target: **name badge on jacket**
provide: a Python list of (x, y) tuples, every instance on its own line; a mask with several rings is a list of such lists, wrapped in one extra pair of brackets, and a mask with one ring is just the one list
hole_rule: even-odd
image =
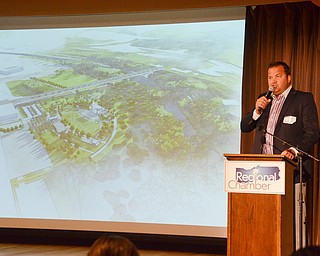
[(283, 123), (288, 124), (294, 124), (296, 121), (296, 116), (285, 116), (283, 120)]

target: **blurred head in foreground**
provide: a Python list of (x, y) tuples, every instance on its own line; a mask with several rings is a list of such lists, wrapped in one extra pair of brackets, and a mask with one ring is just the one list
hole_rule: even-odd
[(140, 256), (136, 247), (131, 241), (124, 237), (120, 236), (102, 236), (95, 241), (91, 247), (87, 255), (88, 256)]

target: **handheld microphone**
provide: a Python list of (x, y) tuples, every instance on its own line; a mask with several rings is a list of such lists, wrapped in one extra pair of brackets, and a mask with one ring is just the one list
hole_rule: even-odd
[[(275, 96), (273, 95), (274, 87), (270, 86), (269, 86), (268, 92), (265, 94), (265, 96), (267, 99), (271, 99)], [(254, 121), (252, 118), (248, 123), (249, 126), (252, 125), (252, 124)], [(260, 106), (259, 108), (259, 111), (262, 112), (263, 112), (263, 110)]]
[[(265, 97), (268, 99), (272, 99), (273, 97), (273, 95), (274, 87), (270, 86), (269, 87), (268, 91), (265, 95)], [(260, 107), (259, 106), (259, 111), (261, 112), (264, 110)]]
[(270, 86), (267, 93), (266, 92), (265, 96), (267, 99), (272, 99), (273, 97), (273, 95), (274, 87)]

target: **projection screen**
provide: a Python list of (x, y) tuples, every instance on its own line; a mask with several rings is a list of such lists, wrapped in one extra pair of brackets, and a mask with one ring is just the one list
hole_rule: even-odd
[(227, 197), (223, 187), (223, 171), (224, 153), (240, 153), (240, 138), (239, 125), (241, 109), (241, 92), (244, 34), (244, 8), (239, 8), (82, 16), (48, 17), (26, 17), (0, 18), (0, 173), (0, 227), (75, 230), (86, 230), (219, 237), (226, 237), (227, 213)]

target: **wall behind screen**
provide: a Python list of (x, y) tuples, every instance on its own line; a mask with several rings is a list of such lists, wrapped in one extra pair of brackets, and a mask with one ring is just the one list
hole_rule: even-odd
[[(278, 0), (249, 0), (245, 1), (233, 0), (226, 1), (222, 0), (208, 1), (186, 0), (178, 0), (174, 1), (166, 0), (161, 1), (153, 0), (138, 0), (131, 2), (124, 0), (109, 2), (98, 0), (93, 0), (89, 2), (85, 0), (78, 0), (76, 5), (73, 1), (55, 0), (49, 0), (45, 1), (37, 0), (31, 0), (27, 2), (23, 0), (14, 0), (10, 1), (2, 1), (0, 7), (0, 16), (35, 16), (58, 15), (98, 14), (137, 12), (144, 12), (170, 10), (187, 10), (201, 8), (205, 9), (209, 8), (237, 6), (251, 6), (267, 4), (274, 4), (286, 2), (300, 2), (304, 0), (288, 0), (284, 1)], [(318, 0), (314, 0), (314, 4), (319, 4)]]
[[(224, 237), (226, 224), (226, 195), (223, 189), (223, 153), (239, 153), (239, 131), (244, 21), (235, 18), (237, 11), (229, 21), (221, 21), (221, 12), (214, 9), (212, 13), (220, 13), (213, 22), (209, 10), (202, 11), (138, 15), (135, 21), (131, 15), (83, 17), (66, 17), (65, 21), (56, 17), (3, 19), (3, 29), (0, 33), (1, 41), (0, 81), (1, 85), (1, 153), (2, 193), (7, 195), (2, 203), (0, 225), (4, 227), (20, 227), (116, 231)], [(75, 23), (84, 27), (75, 29)]]

